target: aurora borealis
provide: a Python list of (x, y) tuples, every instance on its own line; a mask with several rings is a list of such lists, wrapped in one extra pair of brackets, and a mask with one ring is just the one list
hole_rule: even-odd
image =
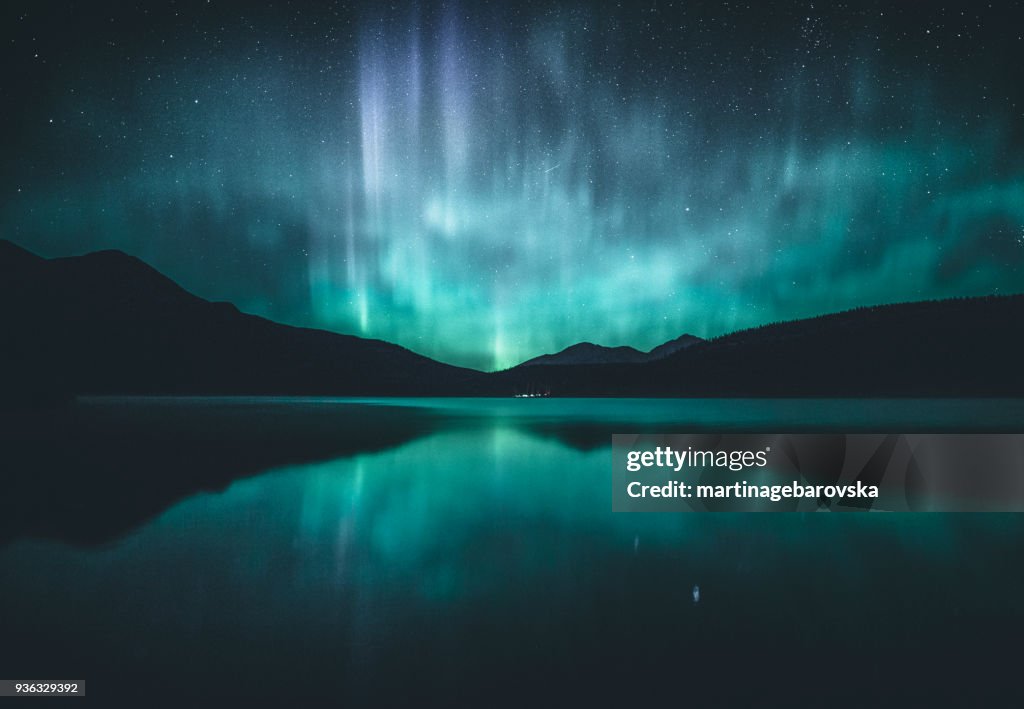
[(686, 332), (706, 337), (749, 326), (874, 303), (1024, 291), (1024, 34), (1019, 4), (863, 3), (621, 3), (371, 3), (248, 7), (213, 1), (155, 6), (13, 3), (3, 9), (4, 95), (0, 235), (48, 257), (116, 247), (140, 257), (196, 293), (275, 320), (385, 339), (443, 361), (486, 369), (500, 368), (583, 340), (646, 349)]

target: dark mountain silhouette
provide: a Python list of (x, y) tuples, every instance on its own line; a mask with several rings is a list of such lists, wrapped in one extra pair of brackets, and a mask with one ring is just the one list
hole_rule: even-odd
[(437, 395), (469, 391), (467, 382), (480, 373), (443, 364), (386, 342), (285, 325), (242, 313), (229, 303), (213, 303), (191, 294), (140, 260), (117, 251), (105, 251), (72, 258), (42, 259), (6, 241), (0, 241), (0, 318), (6, 343), (0, 358), (0, 388), (6, 401), (52, 400), (63, 394), (244, 394)]
[(524, 362), (518, 366), (557, 365), (599, 364), (608, 363), (637, 363), (645, 361), (646, 354), (634, 348), (626, 346), (608, 347), (587, 342), (583, 342), (568, 347), (554, 354), (542, 355)]
[(647, 361), (651, 361), (663, 358), (694, 345), (704, 342), (704, 339), (688, 334), (683, 335), (657, 346), (649, 351), (646, 356)]
[(557, 353), (544, 355), (525, 361), (520, 366), (599, 364), (632, 364), (652, 361), (666, 357), (678, 351), (703, 341), (702, 339), (685, 333), (677, 338), (657, 346), (647, 353), (628, 346), (608, 347), (587, 342), (579, 343), (566, 348)]
[(69, 258), (43, 259), (5, 241), (0, 241), (0, 324), (5, 340), (0, 352), (0, 401), (9, 406), (52, 403), (80, 394), (200, 394), (418, 396), (458, 395), (509, 396), (517, 392), (550, 392), (552, 396), (826, 396), (1024, 396), (1024, 296), (985, 297), (878, 306), (747, 330), (706, 341), (686, 335), (644, 353), (629, 347), (610, 348), (584, 343), (492, 375), (446, 365), (385, 342), (279, 324), (192, 295), (140, 260), (113, 250)]
[(545, 389), (557, 396), (632, 396), (651, 397), (696, 396), (802, 397), (1018, 397), (1024, 395), (1024, 295), (965, 298), (869, 307), (803, 320), (766, 325), (696, 344), (658, 361), (639, 364), (615, 364), (549, 365), (540, 377), (536, 367), (520, 366), (494, 375), (508, 390)]

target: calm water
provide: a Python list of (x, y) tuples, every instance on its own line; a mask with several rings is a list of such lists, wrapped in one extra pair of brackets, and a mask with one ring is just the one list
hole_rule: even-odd
[(61, 415), (11, 423), (3, 471), (7, 489), (0, 561), (0, 675), (13, 678), (86, 679), (91, 702), (119, 696), (300, 696), (316, 705), (354, 706), (429, 698), (442, 705), (667, 700), (676, 705), (743, 701), (757, 705), (1012, 704), (1019, 696), (1019, 637), (1024, 628), (1024, 515), (774, 514), (612, 514), (610, 487), (610, 432), (680, 432), (705, 428), (778, 431), (835, 427), (845, 430), (1024, 430), (1024, 402), (817, 401), (401, 400), (108, 400), (83, 401)]

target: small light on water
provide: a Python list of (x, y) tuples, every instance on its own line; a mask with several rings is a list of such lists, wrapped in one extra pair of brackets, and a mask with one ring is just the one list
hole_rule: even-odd
[(698, 585), (694, 585), (692, 592), (692, 597), (695, 604), (700, 601), (700, 589)]

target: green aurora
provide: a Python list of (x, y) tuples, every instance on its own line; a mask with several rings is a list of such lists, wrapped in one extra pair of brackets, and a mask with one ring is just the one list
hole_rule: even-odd
[(389, 340), (444, 361), (487, 369), (502, 368), (582, 340), (647, 349), (684, 332), (707, 337), (750, 326), (875, 303), (1024, 291), (1024, 79), (1017, 61), (1024, 44), (1012, 7), (961, 9), (857, 3), (838, 9), (808, 3), (692, 10), (690, 5), (401, 5), (385, 11), (368, 4), (307, 14), (296, 8), (244, 9), (221, 5), (176, 11), (70, 9), (57, 28), (43, 10), (7, 8), (4, 24), (9, 101), (22, 110), (5, 116), (0, 234), (48, 257), (116, 247), (144, 259), (192, 291), (277, 320)]

